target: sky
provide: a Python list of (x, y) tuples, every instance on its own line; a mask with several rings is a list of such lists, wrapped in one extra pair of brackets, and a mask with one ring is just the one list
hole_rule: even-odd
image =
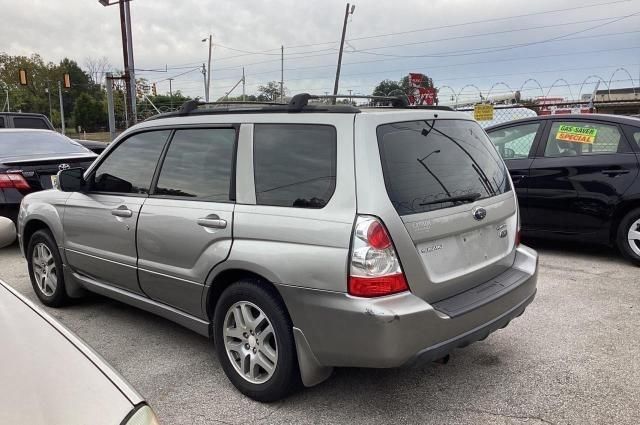
[[(411, 72), (420, 72), (433, 78), (442, 104), (474, 99), (481, 95), (498, 96), (518, 89), (525, 98), (545, 95), (577, 98), (593, 91), (598, 80), (602, 90), (611, 81), (611, 88), (640, 86), (640, 0), (539, 0), (535, 2), (519, 0), (355, 0), (355, 12), (349, 17), (340, 83), (340, 93), (370, 94), (377, 83), (384, 79), (397, 80)], [(255, 93), (258, 87), (272, 80), (281, 80), (280, 46), (284, 46), (284, 82), (288, 94), (332, 92), (346, 1), (336, 0), (132, 0), (131, 8), (136, 75), (157, 83), (158, 92), (169, 91), (168, 77), (174, 77), (172, 88), (191, 96), (204, 96), (203, 76), (198, 69), (207, 59), (207, 44), (200, 41), (212, 33), (214, 42), (211, 90), (212, 99), (222, 96), (237, 83), (245, 69), (247, 94)], [(118, 6), (104, 7), (96, 0), (0, 0), (0, 51), (13, 55), (39, 54), (47, 61), (56, 62), (66, 56), (83, 66), (87, 58), (107, 57), (114, 72), (123, 68)], [(240, 95), (239, 85), (231, 94)]]

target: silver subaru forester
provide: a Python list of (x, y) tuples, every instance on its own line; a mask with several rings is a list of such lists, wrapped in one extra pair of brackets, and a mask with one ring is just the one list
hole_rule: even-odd
[(58, 173), (58, 189), (25, 196), (18, 216), (19, 237), (36, 295), (47, 306), (60, 306), (90, 290), (163, 316), (214, 340), (217, 355), (229, 379), (244, 394), (262, 402), (280, 399), (301, 385), (314, 386), (329, 377), (333, 367), (391, 368), (440, 359), (454, 349), (482, 339), (520, 315), (536, 294), (537, 253), (519, 243), (519, 217), (516, 196), (507, 169), (481, 127), (467, 115), (442, 108), (411, 108), (399, 100), (389, 107), (371, 109), (312, 102), (314, 95), (295, 95), (287, 105), (201, 104), (191, 100), (177, 112), (160, 115), (126, 130), (87, 170), (69, 169)]

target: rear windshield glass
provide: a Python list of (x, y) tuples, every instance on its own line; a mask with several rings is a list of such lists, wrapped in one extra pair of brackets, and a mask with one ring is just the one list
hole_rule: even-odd
[(43, 118), (31, 117), (13, 117), (14, 128), (41, 129), (50, 129), (46, 122)]
[(91, 152), (70, 139), (52, 131), (51, 132), (27, 131), (22, 132), (18, 131), (4, 131), (0, 133), (0, 155), (5, 157), (41, 154), (86, 154)]
[(450, 207), (501, 194), (510, 190), (507, 170), (498, 153), (482, 129), (476, 122), (464, 120), (423, 120), (382, 125), (376, 129), (386, 188), (390, 199), (398, 213), (402, 215), (431, 211)]

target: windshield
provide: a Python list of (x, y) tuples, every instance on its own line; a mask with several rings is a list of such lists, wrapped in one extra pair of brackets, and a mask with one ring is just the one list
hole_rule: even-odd
[(70, 139), (55, 132), (42, 131), (7, 131), (5, 132), (0, 132), (0, 155), (5, 157), (35, 155), (48, 154), (58, 155), (59, 154), (86, 154), (91, 152)]
[(377, 134), (386, 188), (391, 201), (399, 214), (404, 215), (446, 208), (501, 194), (511, 190), (506, 168), (499, 155), (479, 125), (475, 121), (459, 120), (425, 120), (389, 124), (378, 126)]

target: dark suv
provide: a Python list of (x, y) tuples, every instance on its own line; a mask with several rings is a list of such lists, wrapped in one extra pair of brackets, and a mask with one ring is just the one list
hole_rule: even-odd
[(485, 129), (507, 165), (517, 192), (520, 207), (523, 233), (536, 236), (567, 237), (592, 242), (613, 244), (634, 263), (640, 265), (640, 182), (638, 178), (640, 165), (640, 119), (613, 115), (585, 114), (581, 115), (554, 115), (529, 118), (489, 127)]

